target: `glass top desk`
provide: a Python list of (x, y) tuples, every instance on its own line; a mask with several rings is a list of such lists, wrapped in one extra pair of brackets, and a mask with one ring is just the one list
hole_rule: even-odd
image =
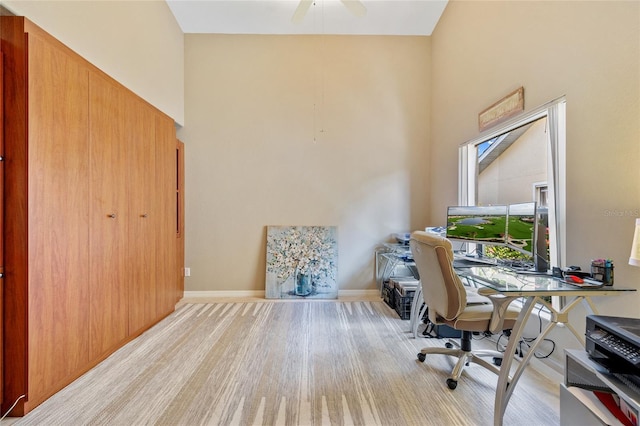
[[(499, 313), (492, 321), (489, 327), (493, 330), (500, 329), (503, 314), (511, 302), (519, 298), (524, 298), (523, 306), (509, 338), (500, 369), (497, 386), (494, 413), (494, 425), (501, 425), (506, 407), (520, 377), (540, 343), (558, 323), (564, 324), (584, 347), (584, 333), (579, 333), (568, 321), (569, 312), (582, 302), (588, 314), (597, 314), (597, 310), (590, 297), (622, 295), (635, 289), (610, 286), (596, 287), (565, 283), (563, 280), (547, 275), (526, 274), (501, 267), (484, 265), (484, 266), (457, 267), (456, 271), (460, 277), (471, 285), (479, 287), (478, 294), (500, 293), (504, 298), (496, 305)], [(550, 321), (518, 364), (512, 376), (510, 375), (516, 348), (521, 338), (524, 327), (537, 303), (544, 305), (550, 312)], [(564, 296), (568, 299), (562, 308), (558, 309), (544, 299), (549, 296)]]

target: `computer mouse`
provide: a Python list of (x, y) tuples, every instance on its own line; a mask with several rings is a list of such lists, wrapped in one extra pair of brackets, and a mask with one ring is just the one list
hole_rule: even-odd
[(567, 281), (575, 283), (583, 283), (584, 281), (583, 279), (577, 276), (573, 275), (567, 275), (565, 278)]

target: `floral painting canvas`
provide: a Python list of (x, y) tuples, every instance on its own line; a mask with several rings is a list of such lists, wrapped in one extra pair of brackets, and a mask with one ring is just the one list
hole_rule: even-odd
[(266, 290), (265, 294), (266, 298), (307, 298), (334, 299), (338, 298), (337, 273), (337, 228), (333, 226), (267, 226)]

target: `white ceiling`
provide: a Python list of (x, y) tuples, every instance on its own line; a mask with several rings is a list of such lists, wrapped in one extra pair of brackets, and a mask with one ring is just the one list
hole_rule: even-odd
[[(166, 0), (184, 33), (255, 34), (328, 34), (351, 35), (412, 35), (427, 36), (431, 34), (447, 4), (447, 0), (360, 0), (366, 9), (366, 16), (357, 16), (340, 0), (314, 0), (301, 22), (293, 23), (292, 18), (301, 0)], [(359, 0), (343, 0), (355, 2)]]

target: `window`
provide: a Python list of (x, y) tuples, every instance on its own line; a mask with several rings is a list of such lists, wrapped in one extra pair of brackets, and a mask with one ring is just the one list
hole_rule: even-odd
[(549, 266), (562, 266), (564, 257), (565, 224), (565, 112), (566, 102), (564, 98), (560, 98), (511, 120), (499, 127), (484, 132), (477, 138), (461, 145), (459, 151), (459, 205), (501, 205), (532, 201), (537, 201), (538, 205), (548, 207)]

